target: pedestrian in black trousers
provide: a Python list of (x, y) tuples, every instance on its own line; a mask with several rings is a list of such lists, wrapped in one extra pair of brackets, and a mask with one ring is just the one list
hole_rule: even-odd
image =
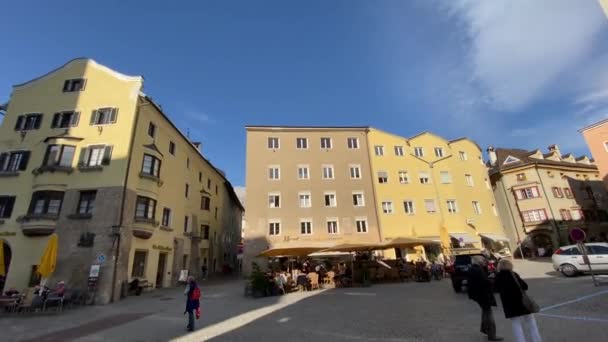
[(481, 327), (480, 331), (488, 336), (488, 341), (502, 341), (504, 338), (496, 336), (496, 327), (491, 306), (497, 306), (496, 302), (488, 276), (486, 269), (486, 260), (481, 256), (472, 256), (472, 268), (469, 270), (467, 286), (469, 298), (477, 303), (480, 307), (482, 311), (481, 322)]

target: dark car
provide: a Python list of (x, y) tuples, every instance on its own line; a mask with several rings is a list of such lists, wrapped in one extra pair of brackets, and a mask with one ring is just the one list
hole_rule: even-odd
[(494, 266), (497, 260), (492, 257), (488, 257), (487, 255), (476, 253), (478, 254), (470, 254), (456, 255), (453, 267), (451, 274), (452, 285), (455, 292), (461, 292), (463, 285), (466, 285), (468, 276), (469, 269), (473, 266), (471, 260), (473, 256), (480, 256), (484, 258), (488, 261), (491, 282), (494, 271)]

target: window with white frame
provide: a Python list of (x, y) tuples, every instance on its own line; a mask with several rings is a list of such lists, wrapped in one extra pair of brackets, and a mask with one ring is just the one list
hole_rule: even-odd
[(104, 125), (118, 122), (117, 121), (117, 116), (118, 108), (100, 108), (93, 111), (90, 122), (90, 125)]
[(306, 180), (310, 178), (309, 173), (309, 166), (307, 165), (298, 165), (298, 179), (302, 180)]
[(533, 222), (539, 222), (547, 220), (546, 210), (542, 209), (537, 209), (533, 210), (523, 211), (521, 212), (524, 222), (528, 223)]
[(338, 234), (339, 232), (338, 218), (328, 218), (326, 222), (327, 224), (327, 228), (328, 234)]
[(535, 187), (531, 187), (515, 190), (516, 199), (520, 200), (534, 198), (540, 197), (538, 190), (538, 188), (534, 186)]
[(388, 172), (384, 171), (379, 171), (377, 174), (378, 178), (378, 182), (382, 184), (387, 183), (388, 183)]
[(303, 137), (299, 137), (297, 138), (296, 139), (296, 148), (299, 149), (308, 149), (308, 138)]
[(353, 201), (353, 205), (357, 207), (361, 207), (365, 206), (364, 192), (354, 192), (352, 195)]
[(280, 148), (279, 143), (279, 138), (277, 137), (268, 137), (268, 148), (271, 149), (278, 149)]
[(414, 147), (414, 152), (415, 156), (420, 158), (424, 157), (424, 149), (421, 147)]
[(426, 212), (429, 213), (434, 213), (438, 210), (436, 210), (435, 200), (433, 199), (426, 199), (424, 200)]
[(393, 212), (393, 203), (390, 201), (383, 201), (382, 204), (382, 210), (384, 214), (392, 214)]
[(404, 156), (404, 151), (403, 146), (394, 146), (394, 152), (396, 156)]
[(407, 171), (400, 171), (398, 172), (399, 180), (400, 184), (408, 184), (409, 182), (409, 176)]
[(457, 204), (455, 200), (448, 200), (446, 201), (448, 212), (449, 213), (457, 213), (458, 209), (457, 208)]
[(367, 223), (367, 219), (365, 218), (356, 218), (355, 221), (356, 225), (357, 233), (366, 233), (368, 232)]
[(452, 183), (452, 178), (449, 172), (447, 171), (440, 171), (440, 176), (442, 185), (443, 184), (447, 184)]
[(278, 166), (269, 166), (268, 169), (268, 178), (271, 180), (279, 180), (280, 178), (280, 167)]
[(421, 184), (428, 184), (430, 183), (430, 179), (429, 172), (425, 171), (421, 171), (419, 174), (419, 180)]
[(299, 195), (299, 206), (302, 208), (310, 208), (311, 206), (311, 193), (309, 192), (300, 192)]
[(572, 220), (578, 221), (583, 219), (582, 210), (580, 209), (571, 209), (570, 212), (571, 212), (571, 216)]
[(300, 223), (301, 234), (304, 235), (311, 235), (312, 233), (312, 221), (310, 220), (301, 220)]
[(349, 149), (358, 149), (359, 147), (359, 142), (358, 138), (354, 137), (350, 137), (348, 138), (347, 139), (347, 145)]
[(350, 178), (353, 179), (360, 179), (361, 177), (361, 169), (360, 165), (351, 165), (349, 166), (350, 172)]
[(330, 137), (321, 137), (320, 142), (321, 140), (321, 148), (324, 149), (331, 149), (332, 147), (332, 141)]
[(465, 161), (469, 159), (468, 158), (466, 152), (462, 151), (459, 151), (459, 157), (461, 161)]
[(465, 174), (465, 181), (466, 185), (471, 187), (474, 186), (474, 181), (472, 175), (468, 174)]
[(444, 152), (443, 148), (437, 147), (434, 148), (435, 156), (440, 158), (443, 157), (444, 157)]
[(281, 226), (280, 221), (270, 221), (269, 224), (269, 235), (280, 235)]
[(415, 210), (414, 203), (412, 200), (406, 200), (402, 203), (404, 204), (404, 208), (405, 214), (411, 215), (415, 214)]
[(481, 209), (480, 202), (478, 201), (472, 201), (472, 204), (474, 212), (477, 215), (481, 215)]
[(269, 193), (268, 197), (269, 207), (270, 208), (280, 208), (280, 193)]
[(334, 177), (334, 170), (332, 165), (323, 165), (322, 170), (322, 178), (325, 179), (333, 179)]
[(337, 206), (336, 193), (334, 192), (328, 192), (324, 193), (324, 202), (326, 207), (335, 207)]
[(374, 146), (375, 155), (378, 156), (383, 156), (384, 154), (384, 146), (380, 145), (375, 145), (377, 146)]

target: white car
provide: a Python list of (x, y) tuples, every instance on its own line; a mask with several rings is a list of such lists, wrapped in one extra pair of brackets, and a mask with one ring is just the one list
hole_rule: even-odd
[[(569, 245), (557, 249), (552, 256), (553, 268), (568, 277), (572, 277), (580, 273), (587, 272), (589, 271), (588, 265), (585, 265), (582, 254), (577, 245)], [(601, 273), (608, 272), (608, 243), (585, 243), (587, 250), (590, 264), (593, 270)]]

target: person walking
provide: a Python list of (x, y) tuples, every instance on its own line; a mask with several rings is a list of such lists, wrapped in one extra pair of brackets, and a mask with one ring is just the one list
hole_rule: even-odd
[(511, 261), (506, 259), (501, 259), (498, 264), (498, 273), (495, 280), (495, 285), (500, 295), (503, 309), (506, 318), (511, 320), (514, 337), (516, 342), (526, 342), (523, 325), (527, 325), (529, 334), (532, 342), (540, 342), (542, 341), (535, 318), (533, 313), (538, 311), (537, 305), (528, 298), (526, 293), (528, 286), (525, 281), (521, 279), (519, 275), (513, 271), (513, 265)]
[(204, 262), (201, 268), (202, 274), (202, 280), (205, 280), (207, 276), (207, 267), (205, 263)]
[(496, 327), (491, 306), (496, 306), (496, 302), (488, 276), (486, 269), (486, 261), (484, 257), (480, 256), (471, 256), (472, 266), (469, 272), (467, 286), (469, 298), (477, 303), (480, 307), (482, 311), (481, 320), (481, 332), (487, 335), (489, 341), (502, 341), (504, 338), (496, 336)]
[(186, 302), (186, 308), (184, 314), (188, 312), (188, 320), (187, 331), (194, 331), (195, 315), (196, 314), (196, 319), (200, 318), (200, 302), (201, 292), (193, 276), (189, 276), (187, 282), (187, 286), (184, 292), (187, 297)]

